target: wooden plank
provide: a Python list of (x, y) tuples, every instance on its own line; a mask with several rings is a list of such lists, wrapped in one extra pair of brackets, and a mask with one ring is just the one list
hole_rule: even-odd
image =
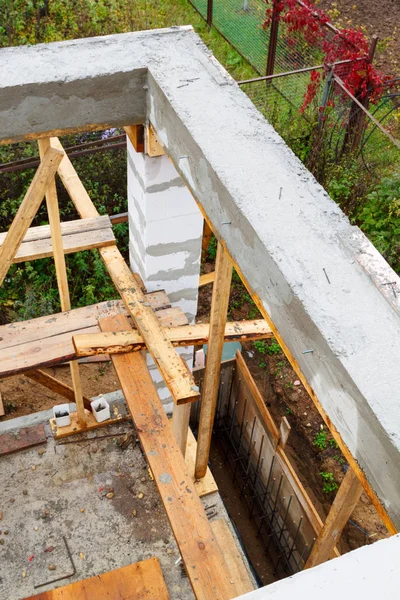
[(49, 183), (53, 178), (63, 156), (59, 150), (49, 149), (41, 162), (18, 210), (16, 214), (0, 250), (0, 286), (3, 282), (4, 278), (23, 239), (32, 222), (43, 199)]
[[(60, 439), (65, 438), (78, 433), (82, 431), (78, 418), (77, 412), (73, 412), (70, 414), (71, 420), (70, 426), (60, 427), (56, 426), (55, 417), (49, 420), (54, 439)], [(118, 412), (118, 411), (107, 420), (102, 422), (97, 422), (93, 413), (85, 409), (86, 427), (84, 431), (88, 431), (100, 428), (129, 419), (129, 417), (127, 417)]]
[(63, 153), (62, 159), (58, 167), (58, 173), (60, 178), (81, 218), (95, 218), (100, 216), (74, 168), (69, 158), (65, 152), (58, 138), (54, 137), (50, 137), (50, 143), (51, 147), (60, 151)]
[(47, 441), (45, 430), (43, 424), (38, 424), (34, 426), (25, 428), (21, 428), (16, 432), (7, 433), (0, 435), (0, 456), (3, 456), (41, 444), (46, 443)]
[(217, 249), (215, 273), (215, 279), (212, 298), (210, 318), (210, 329), (207, 359), (203, 385), (198, 435), (195, 475), (199, 479), (205, 476), (208, 462), (215, 411), (218, 393), (220, 369), (224, 340), (224, 336), (229, 298), (232, 273), (232, 265), (229, 255), (220, 242)]
[(157, 136), (151, 124), (149, 126), (145, 126), (145, 151), (150, 157), (154, 157), (161, 156), (165, 154), (163, 147), (159, 141)]
[(205, 219), (203, 229), (202, 248), (203, 252), (207, 253), (212, 235), (213, 233), (211, 228), (208, 222)]
[(168, 600), (169, 596), (158, 559), (155, 557), (86, 579), (29, 597), (25, 600), (110, 600), (119, 598), (129, 600)]
[[(115, 237), (111, 228), (78, 233), (62, 237), (63, 248), (64, 254), (69, 254), (115, 244)], [(35, 241), (23, 243), (18, 250), (12, 262), (17, 263), (45, 258), (53, 256), (53, 251), (50, 239), (43, 239)]]
[[(0, 355), (0, 377), (5, 377), (41, 367), (56, 365), (77, 359), (71, 337), (76, 333), (99, 333), (98, 319), (102, 316), (107, 316), (122, 313), (127, 315), (126, 309), (121, 301), (110, 301), (102, 303), (36, 319), (0, 326)], [(187, 318), (178, 306), (170, 309), (158, 310), (156, 314), (161, 326), (187, 324)]]
[[(61, 231), (63, 236), (71, 235), (95, 230), (108, 229), (112, 226), (110, 218), (106, 215), (104, 215), (94, 218), (61, 222)], [(23, 239), (22, 244), (44, 239), (51, 239), (51, 234), (50, 225), (40, 225), (42, 226), (31, 227), (28, 229)], [(3, 243), (7, 234), (5, 231), (0, 234), (0, 245)]]
[(214, 282), (215, 276), (215, 271), (213, 272), (201, 275), (199, 281), (199, 288)]
[(353, 470), (349, 467), (336, 495), (323, 527), (314, 544), (309, 557), (304, 568), (311, 568), (320, 564), (328, 560), (345, 526), (360, 498), (363, 488)]
[[(58, 201), (55, 179), (54, 176), (49, 180), (45, 195), (51, 235), (51, 243), (55, 267), (61, 307), (63, 311), (70, 310), (71, 306), (63, 244)], [(75, 399), (76, 408), (81, 429), (86, 427), (85, 412), (81, 384), (79, 373), (79, 365), (75, 362), (71, 362), (70, 367)], [(45, 157), (48, 152), (53, 152), (48, 137), (38, 140), (39, 153), (42, 164)]]
[(196, 400), (200, 397), (192, 375), (183, 359), (175, 350), (171, 342), (167, 339), (155, 313), (146, 301), (144, 296), (117, 247), (101, 248), (99, 251), (114, 283), (145, 342), (148, 350), (159, 370), (168, 388), (175, 403), (180, 404)]
[(1, 392), (0, 394), (0, 417), (5, 415), (5, 411), (3, 402)]
[(226, 520), (223, 518), (215, 520), (211, 523), (211, 527), (218, 544), (224, 557), (224, 560), (234, 586), (236, 595), (240, 596), (254, 590), (255, 589), (241, 553), (238, 548), (235, 540)]
[[(43, 386), (57, 394), (65, 398), (70, 402), (75, 402), (75, 396), (74, 389), (52, 376), (41, 370), (34, 370), (32, 371), (28, 371), (24, 373), (28, 378)], [(91, 399), (83, 395), (84, 408), (91, 411)]]
[(131, 125), (129, 126), (124, 126), (125, 131), (136, 152), (144, 152), (144, 125)]
[[(112, 360), (143, 448), (159, 492), (196, 598), (203, 600), (221, 600), (234, 597), (235, 593), (223, 561), (223, 557), (214, 537), (203, 506), (198, 496), (179, 447), (176, 442), (173, 433), (142, 353), (113, 355)], [(129, 321), (122, 315), (100, 321), (101, 329), (107, 331), (127, 330)]]
[(277, 445), (279, 438), (279, 431), (270, 413), (267, 408), (263, 399), (241, 353), (237, 350), (236, 355), (236, 363), (239, 374), (239, 377), (243, 378), (252, 396), (256, 402), (264, 423), (267, 427), (275, 442)]
[(180, 448), (183, 456), (184, 458), (186, 453), (188, 435), (191, 407), (189, 403), (181, 405), (174, 405), (171, 423), (172, 428), (176, 441)]
[(282, 417), (281, 419), (279, 431), (279, 438), (278, 442), (281, 447), (285, 448), (291, 429), (291, 427), (286, 417)]
[[(78, 334), (74, 336), (73, 341), (77, 356), (88, 356), (100, 354), (111, 354), (143, 350), (146, 346), (141, 334), (136, 331), (90, 334)], [(210, 325), (205, 323), (178, 327), (164, 327), (164, 334), (174, 346), (201, 346), (209, 342)], [(225, 323), (224, 341), (245, 341), (262, 339), (272, 337), (272, 333), (264, 320), (256, 320)]]
[(210, 469), (208, 468), (205, 476), (201, 479), (195, 479), (194, 475), (197, 444), (196, 440), (190, 428), (188, 428), (187, 443), (185, 457), (185, 461), (194, 482), (195, 488), (199, 497), (202, 497), (218, 491), (218, 487)]

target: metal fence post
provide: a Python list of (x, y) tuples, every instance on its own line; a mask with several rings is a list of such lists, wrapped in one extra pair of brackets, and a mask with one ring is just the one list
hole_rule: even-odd
[(277, 0), (272, 0), (273, 5), (272, 12), (269, 43), (268, 50), (266, 70), (266, 75), (272, 75), (274, 72), (276, 53), (278, 37), (279, 23), (279, 12), (277, 8)]
[[(355, 102), (353, 101), (351, 106), (347, 128), (343, 144), (343, 151), (345, 152), (349, 151), (354, 152), (360, 147), (365, 126), (365, 114)], [(368, 62), (371, 64), (375, 54), (378, 40), (378, 36), (374, 35), (373, 34), (369, 50)], [(365, 108), (368, 110), (370, 90), (368, 90), (364, 98), (362, 99), (356, 96)]]
[(213, 0), (208, 0), (207, 3), (207, 24), (210, 28), (212, 26), (213, 14)]

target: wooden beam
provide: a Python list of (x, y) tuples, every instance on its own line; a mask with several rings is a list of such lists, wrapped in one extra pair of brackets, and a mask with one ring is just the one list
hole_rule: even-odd
[[(154, 361), (159, 369), (175, 403), (180, 404), (197, 400), (199, 395), (192, 376), (186, 364), (174, 349), (171, 343), (165, 337), (155, 314), (150, 306), (146, 306), (145, 298), (138, 283), (125, 262), (123, 257), (116, 246), (105, 248), (100, 248), (99, 253), (137, 328), (141, 334)], [(64, 157), (60, 164), (58, 172), (81, 217), (86, 218), (98, 216), (98, 213), (68, 158), (64, 152)], [(51, 143), (54, 148), (63, 148), (58, 140), (52, 138)]]
[(173, 409), (173, 413), (171, 423), (172, 429), (176, 440), (181, 450), (183, 457), (185, 457), (187, 445), (189, 425), (190, 416), (191, 408), (190, 403), (182, 405), (174, 405)]
[(212, 230), (209, 224), (205, 219), (204, 221), (203, 231), (202, 244), (202, 251), (206, 253), (207, 253), (209, 246), (211, 238), (213, 234)]
[(50, 138), (51, 147), (63, 153), (62, 159), (58, 167), (58, 173), (60, 178), (81, 218), (94, 218), (100, 216), (81, 181), (70, 160), (63, 148), (58, 138), (54, 137)]
[(43, 199), (49, 183), (53, 178), (63, 156), (59, 150), (49, 149), (41, 162), (18, 210), (2, 245), (0, 249), (0, 285), (2, 285), (5, 276), (25, 235), (31, 224)]
[(286, 445), (291, 429), (291, 427), (286, 417), (282, 417), (281, 419), (279, 431), (279, 437), (278, 444), (284, 449)]
[(145, 127), (145, 152), (151, 157), (156, 157), (161, 156), (165, 154), (163, 147), (159, 141), (157, 136), (154, 130), (151, 125)]
[(223, 348), (232, 273), (232, 264), (229, 256), (223, 245), (219, 242), (217, 250), (214, 285), (212, 298), (210, 320), (210, 330), (207, 359), (203, 384), (198, 436), (195, 475), (197, 479), (205, 476), (208, 462), (214, 418), (218, 392), (220, 368)]
[[(76, 356), (81, 357), (102, 354), (114, 354), (142, 350), (147, 347), (139, 331), (131, 331), (122, 332), (85, 334), (77, 334), (73, 336), (73, 342), (76, 352)], [(183, 347), (192, 345), (199, 346), (209, 343), (210, 329), (210, 324), (195, 324), (178, 327), (165, 327), (163, 330), (166, 337), (174, 346)], [(241, 321), (225, 323), (224, 341), (244, 341), (264, 339), (272, 336), (272, 332), (264, 320), (257, 320), (253, 321)]]
[(0, 417), (5, 415), (5, 411), (3, 402), (1, 392), (0, 394)]
[[(55, 267), (61, 307), (62, 311), (67, 311), (71, 309), (69, 290), (61, 230), (59, 208), (56, 188), (55, 177), (53, 176), (48, 183), (46, 191), (46, 201), (50, 228)], [(84, 405), (79, 372), (79, 365), (75, 362), (71, 362), (70, 367), (75, 397), (76, 408), (80, 425), (82, 429), (86, 428), (86, 422)], [(47, 153), (55, 151), (50, 146), (50, 140), (46, 138), (38, 140), (39, 153), (41, 161), (43, 161)]]
[(214, 282), (215, 276), (215, 272), (211, 272), (211, 273), (204, 274), (200, 276), (199, 283), (199, 288)]
[[(69, 414), (71, 420), (70, 425), (66, 426), (58, 427), (55, 418), (51, 418), (49, 421), (53, 436), (57, 440), (72, 436), (82, 432), (82, 429), (79, 423), (77, 412), (73, 412)], [(109, 419), (98, 423), (92, 412), (85, 409), (86, 427), (83, 431), (87, 432), (92, 430), (97, 429), (128, 420), (130, 417), (120, 413), (114, 407)]]
[(134, 322), (142, 337), (170, 392), (175, 404), (184, 404), (198, 399), (199, 395), (198, 389), (186, 364), (173, 347), (171, 342), (167, 339), (155, 313), (146, 301), (142, 292), (117, 247), (100, 248), (100, 253), (112, 279), (124, 302), (128, 311), (133, 318)]
[(210, 469), (207, 467), (207, 472), (204, 478), (196, 480), (194, 475), (197, 444), (196, 440), (190, 428), (188, 428), (187, 443), (185, 457), (185, 461), (190, 475), (194, 482), (195, 488), (200, 498), (218, 491), (218, 487)]
[[(196, 598), (203, 600), (223, 600), (235, 597), (235, 592), (225, 565), (222, 554), (214, 537), (203, 506), (190, 477), (180, 449), (175, 440), (170, 423), (167, 418), (156, 389), (146, 365), (146, 361), (142, 353), (112, 355), (112, 360), (143, 448), (159, 492)], [(125, 330), (130, 326), (126, 317), (119, 316), (99, 321), (101, 328), (106, 331), (116, 331)]]
[[(70, 402), (75, 402), (75, 394), (74, 389), (52, 376), (41, 370), (33, 370), (24, 372), (25, 376), (55, 393), (65, 398)], [(84, 408), (91, 411), (91, 399), (83, 395)]]
[[(77, 333), (99, 333), (98, 318), (121, 313), (129, 315), (122, 301), (114, 300), (55, 314), (21, 322), (16, 322), (0, 326), (0, 378), (47, 366), (51, 366), (77, 359), (72, 340), (73, 335)], [(167, 308), (156, 308), (160, 301), (159, 295), (167, 298), (163, 291), (145, 296), (156, 311), (156, 315), (162, 327), (186, 325), (188, 321), (185, 314), (179, 307)]]
[(126, 133), (136, 152), (144, 152), (144, 125), (132, 125), (130, 126), (125, 126), (124, 129)]
[(211, 527), (224, 558), (225, 563), (228, 570), (235, 589), (236, 596), (240, 596), (254, 590), (254, 586), (251, 579), (243, 559), (243, 555), (239, 550), (234, 537), (225, 518), (215, 520), (211, 523)]
[(313, 547), (304, 569), (316, 566), (328, 560), (347, 522), (360, 498), (363, 488), (353, 470), (349, 467), (334, 500), (323, 527)]

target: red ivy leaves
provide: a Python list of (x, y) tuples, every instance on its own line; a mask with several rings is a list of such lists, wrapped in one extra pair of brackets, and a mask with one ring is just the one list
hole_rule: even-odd
[[(321, 49), (325, 55), (324, 61), (327, 71), (333, 63), (345, 60), (353, 61), (343, 68), (337, 68), (336, 72), (342, 79), (347, 89), (358, 98), (364, 98), (367, 92), (370, 91), (370, 102), (377, 103), (384, 91), (384, 84), (389, 79), (369, 63), (369, 46), (368, 41), (362, 32), (352, 29), (342, 29), (332, 36), (325, 26), (329, 21), (327, 15), (321, 10), (313, 6), (309, 0), (280, 0), (275, 2), (275, 9), (279, 20), (286, 23), (288, 33), (301, 32), (308, 44)], [(302, 113), (310, 104), (317, 93), (321, 79), (321, 74), (315, 71), (311, 71), (311, 79), (301, 109)], [(274, 0), (266, 0), (267, 7), (264, 28), (268, 28), (272, 23)], [(292, 45), (290, 36), (287, 45)], [(296, 43), (293, 37), (293, 46)]]
[(318, 90), (321, 79), (321, 73), (316, 71), (312, 71), (311, 74), (310, 82), (308, 85), (306, 94), (302, 105), (299, 112), (303, 113), (306, 108), (310, 105), (316, 94)]

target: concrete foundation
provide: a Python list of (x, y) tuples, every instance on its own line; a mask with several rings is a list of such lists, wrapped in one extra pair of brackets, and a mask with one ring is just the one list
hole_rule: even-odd
[(400, 319), (396, 301), (385, 296), (381, 286), (383, 277), (400, 291), (400, 282), (382, 258), (375, 257), (372, 271), (366, 258), (369, 242), (350, 222), (189, 28), (172, 28), (165, 31), (144, 32), (29, 47), (7, 48), (0, 51), (0, 139), (4, 142), (77, 127), (96, 128), (103, 124), (124, 125), (149, 120), (180, 174), (210, 220), (267, 317), (271, 319), (311, 389), (315, 399), (334, 426), (395, 523), (400, 528), (400, 423), (399, 400), (400, 378)]
[[(180, 307), (185, 313), (190, 323), (194, 322), (197, 311), (197, 307), (203, 224), (203, 218), (195, 201), (172, 163), (167, 156), (150, 157), (145, 153), (137, 153), (128, 139), (128, 199), (130, 254), (130, 262), (132, 270), (140, 274), (149, 292), (164, 289), (167, 293), (172, 305)], [(147, 362), (161, 399), (168, 413), (172, 412), (173, 404), (170, 394), (151, 356), (147, 354)], [(193, 347), (177, 349), (191, 369), (193, 365)]]
[[(121, 442), (133, 429), (129, 421), (57, 441), (52, 438), (48, 421), (53, 411), (43, 411), (36, 414), (0, 423), (0, 434), (45, 422), (48, 443), (1, 458), (0, 525), (0, 600), (17, 600), (155, 556), (159, 559), (171, 600), (193, 600), (194, 596), (188, 578), (178, 561), (180, 555), (155, 484), (149, 475), (148, 466), (138, 444), (121, 448)], [(203, 499), (204, 508), (211, 507), (210, 521), (224, 517), (237, 541), (219, 493), (215, 492)], [(105, 395), (108, 401), (123, 414), (126, 410), (123, 398), (119, 392)], [(62, 578), (53, 584), (40, 585), (58, 578)], [(62, 537), (66, 539), (73, 565)], [(56, 570), (48, 570), (52, 564)], [(77, 571), (72, 575), (74, 564)]]

